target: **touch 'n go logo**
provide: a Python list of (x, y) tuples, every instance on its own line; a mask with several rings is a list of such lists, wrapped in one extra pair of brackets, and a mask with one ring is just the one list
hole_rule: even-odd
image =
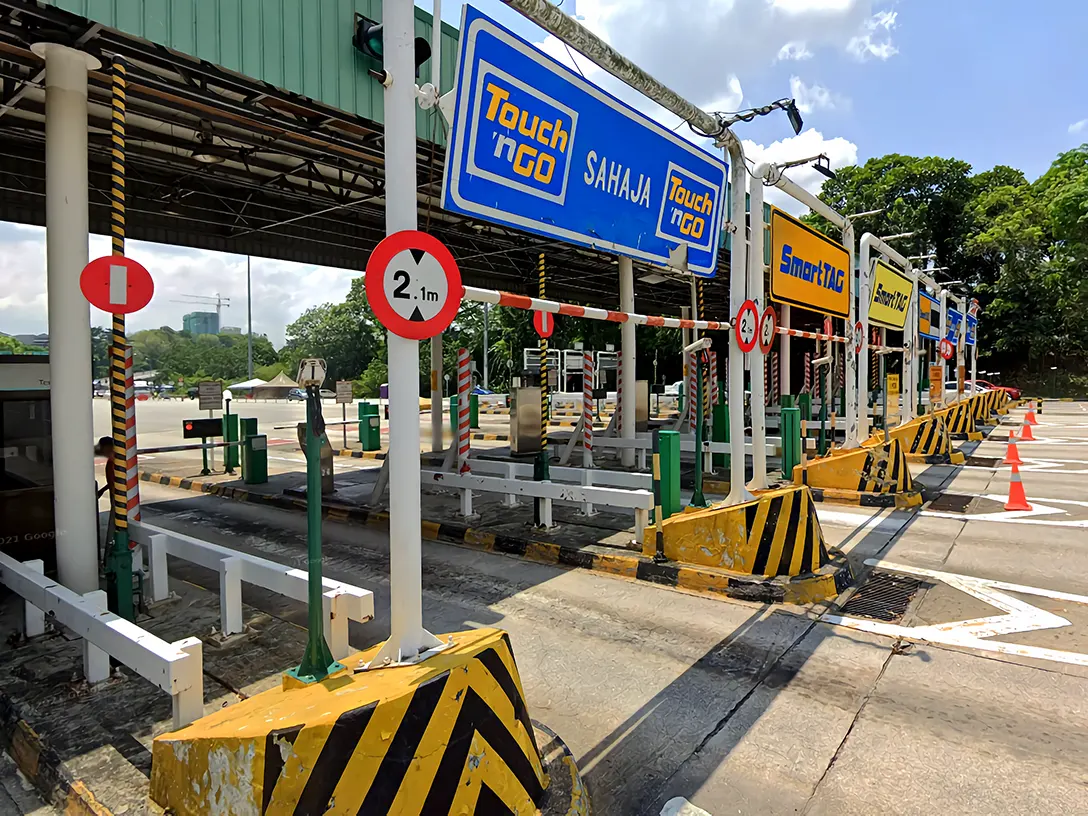
[(720, 188), (670, 162), (666, 176), (664, 192), (657, 230), (657, 235), (668, 240), (689, 244), (692, 248), (709, 249), (718, 237), (714, 229), (713, 216)]
[(489, 64), (481, 61), (472, 116), (477, 126), (471, 131), (469, 150), (469, 172), (505, 186), (560, 204), (564, 203), (570, 167), (570, 159), (578, 116), (577, 112)]

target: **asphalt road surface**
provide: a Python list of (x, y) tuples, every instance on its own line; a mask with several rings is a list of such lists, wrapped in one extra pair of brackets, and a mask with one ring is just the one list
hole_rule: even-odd
[[(928, 570), (904, 618), (880, 632), (868, 631), (875, 621), (823, 609), (762, 606), (701, 596), (578, 570), (567, 570), (431, 542), (423, 542), (424, 624), (435, 633), (496, 625), (510, 632), (532, 715), (562, 735), (577, 757), (598, 814), (656, 814), (685, 800), (711, 814), (776, 814), (847, 815), (1088, 813), (1088, 596), (1088, 479), (1088, 405), (1050, 403), (1035, 433), (1043, 442), (1020, 444), (1028, 499), (1046, 512), (1005, 513), (993, 497), (1008, 494), (1009, 468), (975, 466), (927, 473), (954, 492), (976, 496), (970, 516), (929, 509), (914, 514), (828, 506), (819, 510), (827, 538), (846, 549), (858, 567), (878, 558), (900, 572)], [(143, 484), (144, 516), (149, 522), (300, 566), (305, 564), (305, 516)], [(372, 528), (325, 523), (326, 574), (374, 590), (378, 617), (351, 631), (352, 645), (363, 648), (388, 636), (388, 535)], [(1004, 441), (986, 441), (973, 452), (979, 462), (1005, 455)]]

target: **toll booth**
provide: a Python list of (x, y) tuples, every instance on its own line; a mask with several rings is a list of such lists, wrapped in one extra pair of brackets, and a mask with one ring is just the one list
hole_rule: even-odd
[(618, 391), (618, 381), (619, 353), (611, 349), (596, 352), (596, 388), (605, 391)]
[[(47, 355), (0, 355), (0, 551), (20, 561), (42, 559), (47, 574), (55, 574), (57, 569), (54, 524), (54, 501), (49, 359)], [(95, 440), (88, 439), (87, 446), (93, 446)]]
[[(522, 378), (536, 386), (540, 386), (540, 370), (541, 352), (539, 348), (524, 348), (523, 353), (523, 359)], [(557, 392), (560, 382), (559, 369), (561, 358), (561, 352), (557, 349), (549, 349), (547, 355), (548, 366), (549, 392), (553, 394)]]

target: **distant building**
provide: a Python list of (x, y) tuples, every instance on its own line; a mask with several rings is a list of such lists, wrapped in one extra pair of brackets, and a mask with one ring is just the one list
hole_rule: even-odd
[(240, 327), (229, 326), (224, 326), (220, 328), (220, 334), (235, 335), (240, 335), (244, 333)]
[(19, 342), (26, 346), (33, 348), (47, 349), (49, 345), (49, 336), (47, 333), (39, 334), (19, 334), (11, 335), (0, 332), (4, 336), (12, 337)]
[(183, 330), (188, 332), (194, 337), (202, 334), (219, 335), (219, 315), (215, 312), (194, 312), (184, 315), (183, 320)]

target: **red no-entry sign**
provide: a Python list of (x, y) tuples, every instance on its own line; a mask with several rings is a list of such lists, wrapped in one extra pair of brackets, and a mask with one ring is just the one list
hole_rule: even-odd
[(135, 312), (145, 307), (150, 301), (154, 292), (154, 284), (150, 273), (138, 262), (123, 256), (106, 256), (94, 260), (87, 264), (80, 276), (80, 288), (85, 298), (94, 306), (106, 312), (124, 314)]
[(438, 239), (427, 233), (405, 230), (386, 237), (378, 244), (367, 263), (365, 285), (369, 304), (380, 323), (395, 334), (408, 339), (422, 340), (435, 336), (449, 326), (456, 315), (464, 292), (458, 267), (451, 253)]
[(955, 352), (955, 348), (951, 342), (946, 339), (942, 339), (938, 345), (938, 350), (941, 357), (946, 360), (951, 359)]
[(550, 312), (534, 311), (533, 318), (533, 324), (538, 336), (544, 339), (548, 338), (552, 335), (554, 328), (554, 317)]

